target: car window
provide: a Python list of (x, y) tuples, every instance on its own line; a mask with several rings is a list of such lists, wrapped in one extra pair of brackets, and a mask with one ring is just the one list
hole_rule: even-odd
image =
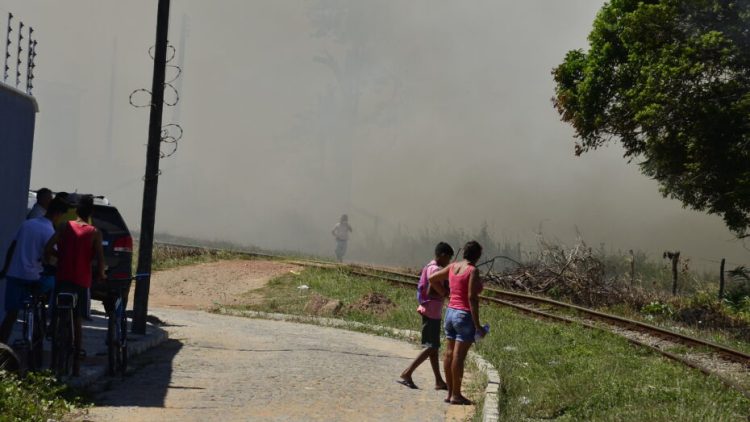
[(96, 227), (107, 233), (125, 232), (129, 231), (120, 214), (116, 208), (107, 206), (95, 206), (92, 218), (93, 218), (93, 222)]

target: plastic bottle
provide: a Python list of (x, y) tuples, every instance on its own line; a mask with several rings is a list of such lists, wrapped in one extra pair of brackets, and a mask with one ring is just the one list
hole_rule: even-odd
[[(484, 337), (483, 335), (482, 337), (478, 331), (475, 334), (475, 342), (477, 342), (481, 341)], [(490, 331), (490, 326), (487, 322), (483, 327), (485, 333), (485, 337)]]

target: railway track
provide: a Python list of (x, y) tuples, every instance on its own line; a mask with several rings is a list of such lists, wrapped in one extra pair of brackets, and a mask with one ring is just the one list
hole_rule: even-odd
[[(668, 358), (698, 370), (707, 375), (715, 376), (728, 386), (750, 398), (750, 354), (708, 341), (642, 322), (543, 297), (489, 287), (485, 287), (481, 300), (492, 304), (511, 308), (534, 317), (571, 324), (578, 324), (591, 329), (606, 331), (624, 338), (632, 344), (652, 350)], [(291, 259), (278, 255), (237, 250), (230, 250), (230, 252), (248, 256), (272, 259), (280, 259), (303, 266), (322, 268), (337, 268), (359, 276), (379, 279), (400, 285), (414, 287), (419, 277), (414, 274), (380, 267), (356, 264), (343, 264), (311, 259)], [(175, 248), (220, 251), (228, 250), (172, 243), (154, 242), (158, 245)]]
[[(668, 358), (700, 371), (705, 374), (715, 376), (728, 386), (750, 398), (750, 354), (707, 341), (641, 322), (542, 297), (504, 290), (485, 287), (481, 300), (494, 304), (511, 308), (531, 316), (571, 324), (578, 324), (590, 329), (603, 330), (624, 338), (632, 344), (652, 350)], [(416, 275), (379, 269), (375, 273), (355, 270), (349, 272), (360, 276), (380, 278), (387, 281), (404, 285), (416, 286)], [(685, 352), (675, 351), (682, 345), (693, 348)], [(555, 313), (554, 310), (561, 310), (570, 315)]]

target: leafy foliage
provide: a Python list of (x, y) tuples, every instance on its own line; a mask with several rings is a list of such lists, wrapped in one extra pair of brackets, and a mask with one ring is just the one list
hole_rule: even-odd
[(626, 159), (639, 160), (642, 173), (658, 181), (662, 194), (682, 201), (685, 206), (721, 216), (729, 228), (741, 237), (747, 236), (750, 228), (750, 29), (750, 2), (743, 0), (612, 0), (600, 10), (589, 36), (590, 51), (575, 50), (568, 52), (563, 63), (553, 70), (556, 87), (554, 104), (564, 120), (573, 126), (579, 139), (574, 149), (577, 155), (597, 148), (613, 140), (619, 141), (624, 146)]
[(50, 375), (45, 373), (29, 373), (22, 379), (4, 371), (0, 371), (0, 421), (46, 421), (62, 417), (73, 409), (78, 400), (74, 398), (69, 401), (65, 398), (72, 394), (67, 387), (61, 384)]
[(642, 313), (649, 315), (665, 315), (670, 316), (675, 312), (670, 305), (659, 301), (655, 301), (644, 306), (641, 310)]

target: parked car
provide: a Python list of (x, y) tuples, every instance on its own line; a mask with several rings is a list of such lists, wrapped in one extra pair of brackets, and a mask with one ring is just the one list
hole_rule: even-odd
[[(94, 209), (92, 217), (92, 224), (102, 232), (104, 253), (107, 269), (106, 273), (108, 279), (131, 279), (132, 272), (133, 239), (127, 225), (118, 210), (106, 197), (94, 195)], [(94, 282), (92, 286), (92, 299), (99, 300), (105, 300), (107, 293), (105, 286)], [(76, 206), (78, 201), (82, 194), (72, 193), (68, 198), (71, 205)], [(29, 211), (36, 201), (36, 195), (35, 191), (29, 191)]]

